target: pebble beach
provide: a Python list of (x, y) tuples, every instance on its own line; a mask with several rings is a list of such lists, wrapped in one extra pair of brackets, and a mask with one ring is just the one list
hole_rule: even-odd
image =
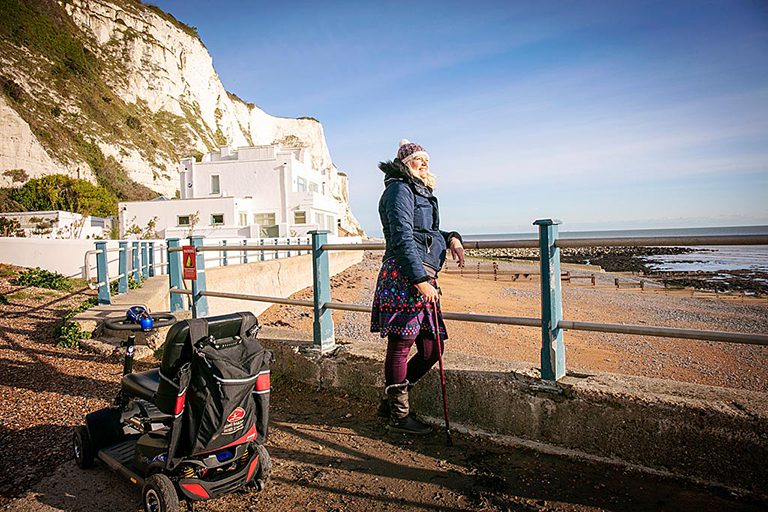
[[(579, 264), (563, 264), (563, 270), (576, 275), (595, 275), (595, 285), (588, 279), (577, 279), (562, 283), (565, 320), (649, 325), (764, 334), (768, 333), (768, 299), (735, 294), (718, 294), (687, 288), (665, 289), (663, 283), (628, 272), (604, 272), (595, 267), (591, 270)], [(768, 390), (768, 347), (740, 344), (575, 331), (565, 331), (567, 369), (581, 373), (595, 371), (643, 376), (764, 392)], [(450, 260), (440, 275), (439, 283), (443, 293), (441, 301), (444, 311), (538, 318), (540, 314), (540, 286), (534, 261), (499, 261), (496, 265), (510, 275), (476, 274), (477, 267), (490, 270), (493, 263), (485, 259), (469, 258), (462, 275)], [(528, 363), (534, 368), (539, 365), (540, 331), (536, 328), (448, 321), (449, 338), (447, 350), (469, 355)], [(380, 263), (380, 253), (369, 253), (363, 261), (332, 278), (332, 297), (334, 301), (370, 305)], [(369, 314), (333, 311), (336, 337), (351, 342), (357, 339), (378, 340), (378, 334), (369, 333)], [(312, 316), (305, 308), (289, 306), (274, 306), (261, 316), (264, 323), (311, 330)], [(311, 296), (311, 290), (304, 290), (294, 297), (306, 298)], [(639, 288), (639, 280), (646, 280), (645, 288)], [(616, 279), (620, 280), (620, 288), (615, 287)]]

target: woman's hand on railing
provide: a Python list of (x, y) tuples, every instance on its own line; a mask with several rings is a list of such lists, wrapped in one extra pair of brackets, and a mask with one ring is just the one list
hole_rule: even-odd
[(429, 282), (424, 281), (416, 284), (418, 290), (427, 302), (432, 303), (436, 303), (439, 297), (436, 288), (432, 286)]
[(464, 267), (465, 263), (464, 248), (461, 241), (457, 238), (453, 237), (455, 238), (451, 238), (450, 245), (451, 256), (454, 261), (458, 260), (458, 267)]

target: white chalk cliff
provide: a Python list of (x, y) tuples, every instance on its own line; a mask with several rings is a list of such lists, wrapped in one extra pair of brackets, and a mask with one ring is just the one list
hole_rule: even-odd
[[(332, 161), (321, 124), (313, 119), (296, 119), (275, 117), (227, 92), (215, 70), (208, 51), (192, 30), (154, 9), (130, 0), (68, 0), (59, 4), (87, 39), (89, 50), (101, 58), (113, 62), (119, 58), (119, 65), (114, 73), (100, 73), (112, 92), (129, 105), (137, 105), (153, 114), (167, 112), (183, 124), (182, 129), (189, 142), (186, 151), (193, 150), (205, 153), (224, 143), (234, 147), (267, 144), (280, 140), (288, 140), (306, 147), (311, 154), (312, 167), (330, 177), (330, 189), (342, 205), (342, 226), (353, 233), (363, 231), (349, 208), (345, 175), (337, 170)], [(59, 161), (56, 155), (48, 153), (32, 134), (8, 111), (13, 102), (0, 102), (2, 118), (0, 186), (10, 186), (9, 178), (1, 176), (4, 169), (25, 169), (30, 177), (38, 176), (44, 167), (52, 173), (87, 167), (85, 162)], [(178, 160), (191, 154), (170, 154), (158, 152), (151, 162), (137, 147), (96, 135), (96, 142), (105, 156), (112, 156), (121, 164), (131, 179), (156, 191), (173, 197), (179, 188)], [(19, 139), (23, 138), (23, 147), (7, 153), (4, 149)], [(21, 85), (30, 88), (21, 77)], [(90, 173), (84, 172), (82, 177), (88, 178)]]

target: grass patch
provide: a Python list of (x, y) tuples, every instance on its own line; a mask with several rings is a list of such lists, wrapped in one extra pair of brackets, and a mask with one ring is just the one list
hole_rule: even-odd
[(10, 277), (14, 277), (18, 275), (19, 271), (10, 265), (0, 263), (0, 277), (6, 278)]
[(6, 297), (11, 300), (18, 301), (28, 300), (33, 298), (33, 294), (28, 292), (23, 291), (19, 291), (7, 295)]
[(99, 69), (98, 62), (94, 56), (73, 33), (76, 29), (73, 23), (61, 6), (53, 0), (37, 0), (33, 1), (15, 0), (0, 0), (0, 10), (3, 14), (0, 18), (0, 38), (9, 40), (18, 46), (26, 47), (36, 53), (40, 53), (53, 63), (56, 74), (66, 77), (74, 76), (91, 77)]

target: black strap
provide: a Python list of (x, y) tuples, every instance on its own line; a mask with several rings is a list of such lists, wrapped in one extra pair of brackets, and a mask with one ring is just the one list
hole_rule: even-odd
[(187, 320), (189, 331), (189, 339), (192, 347), (197, 347), (199, 342), (204, 339), (207, 339), (209, 335), (208, 321), (203, 318), (193, 319)]
[[(166, 468), (172, 470), (180, 463), (182, 459), (176, 457), (176, 452), (178, 447), (182, 429), (183, 417), (187, 409), (187, 404), (185, 403), (184, 409), (181, 414), (175, 417), (172, 423), (166, 462)], [(179, 394), (188, 392), (188, 389), (191, 378), (191, 372), (190, 363), (184, 363), (177, 372), (176, 379), (179, 385), (178, 392)]]
[(258, 323), (258, 320), (253, 313), (245, 311), (247, 312), (239, 312), (238, 314), (241, 318), (240, 333), (240, 337), (244, 338), (253, 336), (259, 331), (260, 327)]

